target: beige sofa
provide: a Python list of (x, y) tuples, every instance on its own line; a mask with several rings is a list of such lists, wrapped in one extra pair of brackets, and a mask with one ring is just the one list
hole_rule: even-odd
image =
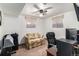
[(26, 48), (30, 49), (36, 47), (40, 46), (41, 45), (45, 43), (43, 43), (44, 39), (43, 35), (39, 33), (27, 33), (25, 37), (25, 44)]

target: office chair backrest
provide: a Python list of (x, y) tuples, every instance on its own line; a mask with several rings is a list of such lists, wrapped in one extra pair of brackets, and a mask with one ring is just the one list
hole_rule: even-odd
[(14, 40), (13, 41), (15, 46), (12, 48), (15, 50), (19, 49), (18, 48), (18, 34), (17, 33), (14, 33), (10, 35), (12, 36)]
[(47, 38), (50, 39), (55, 38), (55, 33), (53, 32), (48, 32), (46, 35)]
[[(3, 36), (2, 43), (1, 51), (1, 55), (6, 56), (8, 55), (9, 56), (15, 52), (12, 51), (16, 51), (18, 48), (18, 34), (16, 33), (12, 33), (14, 34), (7, 34)], [(11, 36), (13, 39), (13, 44), (15, 44), (9, 47), (6, 47), (5, 49), (5, 42), (8, 43), (10, 43), (8, 40), (6, 42), (6, 37), (9, 35), (11, 35)]]
[(52, 44), (56, 45), (56, 41), (55, 34), (54, 32), (48, 32), (46, 35), (48, 42), (48, 44)]
[(1, 47), (2, 49), (4, 45), (4, 41), (9, 34), (5, 34), (7, 35), (4, 35), (2, 40), (1, 43)]
[(7, 36), (10, 35), (11, 35), (11, 36), (13, 39), (14, 46), (13, 49), (16, 50), (18, 49), (18, 34), (16, 33), (12, 33), (14, 34), (7, 34), (3, 36), (2, 42), (2, 46), (1, 47), (5, 46), (4, 45), (4, 42)]

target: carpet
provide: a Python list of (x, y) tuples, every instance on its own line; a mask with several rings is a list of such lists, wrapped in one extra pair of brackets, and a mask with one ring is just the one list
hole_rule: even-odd
[(15, 56), (47, 56), (47, 52), (46, 52), (48, 44), (46, 39), (44, 42), (44, 43), (46, 43), (41, 46), (33, 48), (29, 50), (25, 48), (19, 48), (19, 50), (17, 50)]

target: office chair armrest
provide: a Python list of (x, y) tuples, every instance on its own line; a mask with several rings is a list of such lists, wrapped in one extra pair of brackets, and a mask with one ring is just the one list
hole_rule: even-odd
[(9, 53), (12, 54), (16, 53), (16, 51), (12, 51), (12, 52)]

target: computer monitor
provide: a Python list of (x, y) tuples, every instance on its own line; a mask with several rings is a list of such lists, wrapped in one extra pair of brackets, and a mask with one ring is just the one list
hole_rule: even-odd
[(66, 39), (71, 40), (77, 40), (77, 30), (74, 28), (67, 28), (66, 31)]

